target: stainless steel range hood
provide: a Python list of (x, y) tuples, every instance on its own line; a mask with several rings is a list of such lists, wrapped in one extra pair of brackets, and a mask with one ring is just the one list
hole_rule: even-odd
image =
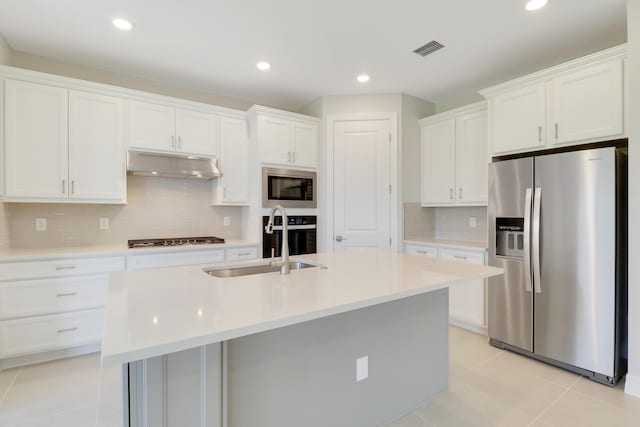
[(217, 167), (217, 159), (211, 158), (192, 156), (177, 154), (162, 154), (149, 152), (130, 150), (128, 154), (127, 170), (130, 175), (150, 176), (197, 179), (210, 180), (222, 176), (222, 174)]

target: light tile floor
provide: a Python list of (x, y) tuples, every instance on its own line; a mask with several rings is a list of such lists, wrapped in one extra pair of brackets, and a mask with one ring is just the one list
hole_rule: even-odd
[[(469, 426), (542, 427), (589, 427), (640, 426), (640, 400), (623, 394), (623, 383), (613, 389), (597, 384), (571, 373), (489, 346), (485, 337), (451, 326), (450, 331), (451, 363), (450, 389), (428, 404), (387, 427), (465, 427)], [(116, 427), (120, 425), (120, 367), (99, 368), (99, 355), (94, 354), (0, 372), (0, 426), (41, 427)]]
[(450, 389), (428, 404), (387, 427), (499, 427), (619, 427), (640, 427), (640, 399), (623, 394), (624, 384), (611, 388), (593, 382), (579, 376), (527, 358), (491, 347), (487, 342), (487, 338), (455, 327), (450, 327)]

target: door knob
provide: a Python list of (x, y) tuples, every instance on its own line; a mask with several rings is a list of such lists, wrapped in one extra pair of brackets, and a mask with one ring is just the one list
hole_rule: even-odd
[(341, 242), (343, 239), (344, 238), (340, 235), (336, 235), (335, 239), (337, 242)]

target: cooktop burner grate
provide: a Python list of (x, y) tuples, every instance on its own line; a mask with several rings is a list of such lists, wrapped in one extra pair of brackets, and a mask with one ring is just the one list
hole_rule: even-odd
[(128, 248), (135, 248), (162, 247), (171, 246), (196, 245), (209, 244), (220, 244), (225, 243), (225, 239), (213, 236), (206, 236), (204, 237), (192, 237), (170, 238), (146, 239), (128, 240)]

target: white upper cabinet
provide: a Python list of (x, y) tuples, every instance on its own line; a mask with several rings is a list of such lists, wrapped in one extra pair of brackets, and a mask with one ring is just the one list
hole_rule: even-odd
[(488, 164), (487, 121), (486, 104), (482, 102), (434, 116), (421, 120), (421, 138), (422, 206), (472, 205), (487, 205), (488, 183), (487, 174)]
[(74, 199), (86, 199), (124, 201), (126, 197), (126, 177), (125, 154), (123, 139), (123, 101), (119, 98), (76, 91), (69, 91), (69, 198)]
[(488, 151), (487, 128), (487, 115), (485, 110), (477, 112), (466, 114), (456, 118), (456, 175), (455, 179), (457, 190), (456, 196), (458, 203), (485, 204), (488, 200)]
[(455, 204), (455, 199), (454, 189), (455, 185), (455, 145), (456, 131), (455, 118), (444, 121), (422, 126), (422, 203), (426, 205), (439, 204)]
[(167, 106), (155, 104), (132, 101), (129, 104), (128, 131), (128, 147), (164, 151), (174, 151), (176, 146), (175, 135), (175, 109)]
[(220, 163), (220, 167), (223, 173), (222, 177), (218, 178), (214, 204), (228, 205), (249, 204), (249, 164), (250, 160), (249, 141), (247, 131), (247, 124), (245, 120), (225, 117), (220, 117), (220, 153), (219, 157)]
[(258, 121), (259, 136), (258, 136), (262, 163), (283, 164), (289, 164), (292, 158), (291, 153), (291, 137), (290, 122), (287, 120), (265, 116), (259, 116)]
[(259, 106), (255, 106), (250, 110), (250, 114), (255, 114), (257, 127), (256, 133), (260, 156), (260, 163), (265, 164), (304, 168), (317, 168), (319, 129), (319, 120), (315, 118)]
[(575, 141), (588, 140), (611, 136), (622, 136), (624, 132), (624, 121), (623, 74), (622, 59), (590, 67), (553, 79), (548, 85), (548, 142), (555, 144), (563, 144)]
[(496, 96), (492, 100), (493, 153), (503, 153), (517, 150), (534, 149), (544, 146), (545, 142), (545, 105), (545, 83), (539, 83)]
[(210, 156), (215, 156), (217, 151), (218, 135), (218, 118), (215, 114), (183, 109), (179, 109), (164, 105), (132, 101), (129, 106), (128, 129), (128, 144), (130, 148), (164, 152), (179, 152), (187, 154)]
[(316, 167), (317, 163), (316, 159), (318, 143), (318, 127), (314, 124), (310, 124), (299, 122), (292, 122), (291, 127), (292, 149), (292, 161), (296, 166), (307, 167)]
[(536, 73), (480, 91), (489, 102), (489, 135), (492, 156), (539, 150), (562, 145), (575, 145), (625, 137), (624, 62), (626, 55), (626, 46), (622, 45), (540, 71)]
[(68, 93), (66, 89), (6, 79), (4, 83), (5, 95), (5, 195), (9, 198), (56, 199), (67, 199), (68, 193)]
[(187, 110), (176, 109), (176, 147), (177, 151), (191, 154), (212, 155), (216, 153), (218, 140), (218, 117), (213, 114)]

